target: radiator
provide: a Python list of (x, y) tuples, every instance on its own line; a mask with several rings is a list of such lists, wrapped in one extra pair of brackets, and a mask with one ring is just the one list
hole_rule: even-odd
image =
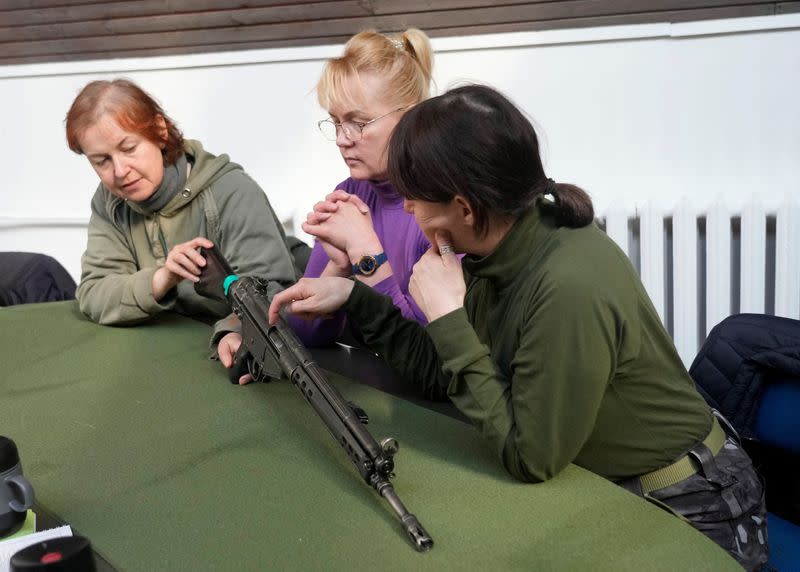
[(686, 200), (668, 212), (652, 203), (629, 210), (612, 206), (598, 222), (630, 258), (673, 340), (683, 362), (688, 367), (711, 329), (724, 318), (735, 313), (762, 313), (800, 319), (800, 206), (791, 197), (773, 209), (765, 209), (762, 201), (753, 200), (738, 210), (732, 210), (718, 202), (700, 212)]

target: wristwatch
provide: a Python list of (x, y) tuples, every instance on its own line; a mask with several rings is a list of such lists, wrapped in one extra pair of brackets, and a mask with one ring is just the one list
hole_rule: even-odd
[(375, 255), (364, 255), (352, 266), (353, 274), (356, 275), (369, 276), (375, 273), (380, 266), (388, 260), (386, 254), (382, 252), (382, 253)]

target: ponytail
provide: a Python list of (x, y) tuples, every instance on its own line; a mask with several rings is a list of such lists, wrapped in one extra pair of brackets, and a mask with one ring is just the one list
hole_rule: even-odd
[(419, 29), (411, 28), (398, 34), (385, 35), (373, 30), (365, 30), (352, 37), (345, 46), (343, 56), (328, 60), (316, 88), (318, 101), (323, 108), (329, 109), (338, 101), (357, 101), (357, 94), (348, 93), (346, 86), (347, 82), (363, 73), (376, 74), (383, 79), (385, 92), (378, 95), (387, 102), (401, 106), (414, 105), (428, 98), (432, 81), (433, 53), (428, 36)]
[(423, 32), (416, 28), (409, 28), (396, 37), (402, 44), (403, 49), (416, 61), (426, 81), (427, 86), (431, 83), (432, 79), (433, 61), (433, 53), (429, 37)]
[(586, 226), (594, 220), (594, 212), (592, 202), (588, 194), (582, 189), (576, 185), (564, 183), (557, 183), (548, 178), (542, 194), (550, 194), (554, 197), (556, 215), (558, 224), (574, 228), (578, 228)]

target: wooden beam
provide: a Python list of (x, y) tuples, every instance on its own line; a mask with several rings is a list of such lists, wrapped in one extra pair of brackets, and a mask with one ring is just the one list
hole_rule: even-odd
[(312, 22), (324, 20), (365, 17), (370, 15), (359, 0), (348, 0), (340, 2), (316, 3), (312, 5), (257, 8), (240, 10), (195, 12), (186, 14), (155, 15), (128, 17), (106, 17), (79, 22), (56, 23), (10, 27), (0, 27), (0, 42), (29, 41), (49, 40), (55, 38), (74, 38), (140, 34), (186, 30), (211, 30), (219, 28), (242, 27), (287, 22)]
[[(59, 24), (71, 22), (84, 22), (110, 19), (210, 12), (231, 12), (256, 8), (274, 8), (278, 10), (296, 7), (312, 12), (325, 4), (349, 3), (336, 0), (317, 0), (313, 2), (306, 0), (155, 0), (106, 0), (102, 2), (90, 2), (78, 0), (63, 6), (61, 0), (57, 0), (58, 4), (35, 8), (10, 9), (8, 0), (4, 0), (0, 13), (0, 26), (18, 26), (42, 24)], [(15, 4), (36, 4), (28, 1)], [(42, 0), (41, 4), (48, 4), (47, 0)]]
[[(297, 0), (284, 0), (279, 7), (266, 0), (244, 0), (236, 4), (273, 4), (266, 6), (159, 16), (112, 18), (77, 23), (0, 28), (0, 66), (9, 64), (191, 53), (341, 43), (358, 31), (369, 27), (391, 32), (417, 26), (433, 37), (658, 22), (672, 22), (775, 14), (777, 3), (785, 10), (800, 11), (800, 1), (778, 3), (758, 0), (608, 0), (603, 2), (580, 0), (526, 2), (514, 0), (488, 6), (477, 0), (444, 0), (436, 2), (437, 10), (422, 10), (428, 4), (422, 0), (337, 0), (310, 3)], [(193, 7), (209, 0), (186, 1), (167, 0), (159, 3)], [(132, 4), (123, 0), (92, 5), (110, 7)]]
[[(303, 19), (316, 19), (327, 12), (335, 12), (338, 4), (351, 9), (353, 5), (358, 5), (363, 14), (381, 15), (477, 8), (503, 7), (517, 5), (546, 4), (573, 10), (576, 17), (585, 17), (587, 7), (595, 14), (641, 13), (669, 9), (694, 9), (726, 5), (775, 3), (774, 0), (673, 0), (665, 2), (657, 0), (606, 0), (602, 2), (579, 0), (504, 0), (487, 4), (484, 0), (362, 0), (319, 0), (312, 2), (305, 0), (125, 0), (94, 2), (75, 0), (72, 5), (59, 5), (28, 9), (10, 10), (6, 0), (0, 10), (0, 27), (29, 26), (44, 24), (65, 24), (71, 22), (91, 22), (115, 19), (157, 16), (185, 15), (195, 17), (202, 13), (230, 14), (239, 19), (245, 19), (248, 11), (260, 8), (271, 8), (273, 13), (289, 12)], [(16, 4), (36, 3), (30, 0)]]

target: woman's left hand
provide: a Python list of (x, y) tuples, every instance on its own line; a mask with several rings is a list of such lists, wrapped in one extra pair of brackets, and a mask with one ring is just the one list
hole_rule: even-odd
[[(218, 344), (217, 349), (220, 361), (224, 367), (230, 369), (234, 364), (234, 358), (242, 343), (242, 337), (240, 333), (236, 332), (229, 332), (221, 338)], [(253, 376), (249, 373), (242, 374), (237, 382), (241, 385), (245, 385), (253, 381)]]
[(435, 239), (437, 244), (428, 250), (413, 267), (413, 271), (409, 284), (409, 291), (419, 307), (425, 315), (429, 323), (463, 306), (466, 290), (460, 258), (452, 251), (452, 241), (449, 234), (445, 231), (436, 231)]

